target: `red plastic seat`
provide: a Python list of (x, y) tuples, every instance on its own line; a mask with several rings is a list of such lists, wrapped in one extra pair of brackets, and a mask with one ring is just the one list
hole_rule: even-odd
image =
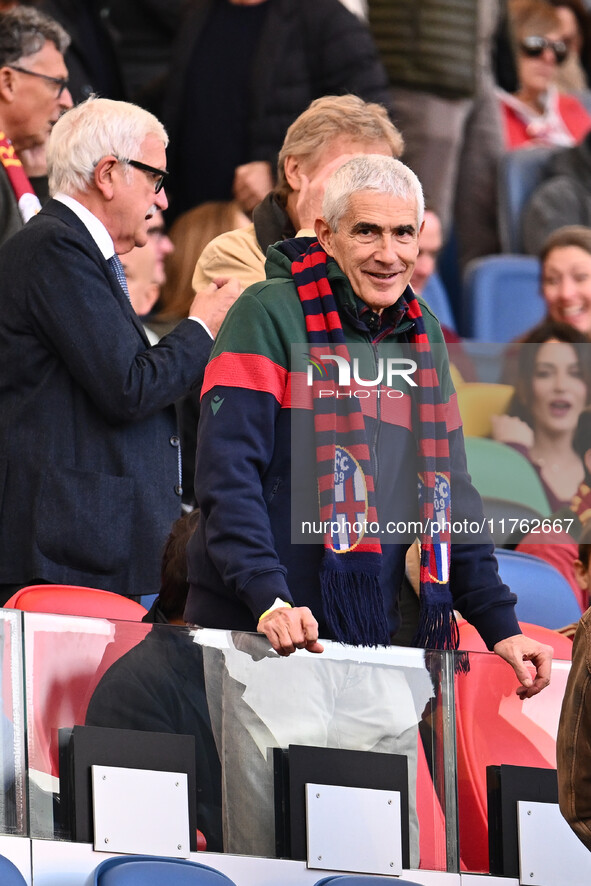
[[(4, 606), (30, 613), (25, 636), (30, 694), (28, 698), (29, 715), (28, 745), (30, 769), (58, 776), (58, 729), (63, 726), (82, 725), (90, 697), (99, 679), (113, 661), (142, 639), (150, 629), (151, 625), (138, 625), (147, 610), (135, 601), (105, 590), (78, 586), (42, 584), (28, 586), (16, 592)], [(62, 624), (46, 619), (36, 619), (35, 613), (112, 620), (105, 623)]]
[[(470, 656), (470, 673), (456, 676), (456, 717), (460, 854), (463, 864), (470, 871), (489, 872), (486, 766), (504, 764), (548, 768), (556, 768), (556, 734), (568, 669), (562, 662), (572, 658), (572, 642), (561, 634), (543, 627), (522, 623), (521, 628), (525, 634), (553, 647), (555, 661), (550, 685), (533, 698), (522, 701), (515, 693), (518, 683), (512, 667), (491, 653)], [(460, 649), (486, 653), (486, 647), (474, 628), (466, 622), (460, 622)]]
[(29, 585), (17, 591), (5, 604), (5, 608), (12, 608), (30, 612), (39, 612), (90, 617), (109, 618), (132, 621), (141, 621), (147, 610), (136, 601), (105, 590), (78, 586), (50, 584)]
[(446, 837), (445, 818), (435, 790), (422, 742), (419, 737), (418, 744), (417, 775), (417, 811), (419, 820), (420, 856), (420, 868), (430, 870), (446, 870)]

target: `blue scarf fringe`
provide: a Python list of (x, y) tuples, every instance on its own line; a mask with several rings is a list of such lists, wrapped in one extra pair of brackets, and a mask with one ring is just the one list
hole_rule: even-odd
[(328, 626), (334, 637), (340, 642), (353, 645), (373, 647), (390, 645), (390, 634), (385, 612), (383, 596), (380, 588), (378, 571), (372, 569), (361, 571), (350, 571), (339, 563), (335, 563), (336, 556), (327, 551), (320, 573), (320, 581), (324, 614)]
[[(421, 595), (421, 606), (419, 624), (412, 645), (432, 650), (457, 650), (459, 642), (459, 631), (452, 605), (440, 602), (426, 605)], [(456, 673), (468, 673), (470, 668), (469, 663), (469, 656), (467, 652), (455, 652), (455, 663), (454, 668)]]

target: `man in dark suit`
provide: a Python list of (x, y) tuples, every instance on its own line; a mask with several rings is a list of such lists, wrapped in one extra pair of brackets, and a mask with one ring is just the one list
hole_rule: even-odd
[(180, 451), (173, 402), (200, 384), (212, 340), (226, 311), (240, 291), (237, 282), (219, 281), (195, 296), (189, 317), (152, 349), (126, 295), (126, 282), (117, 254), (146, 243), (148, 223), (156, 211), (165, 209), (166, 132), (155, 117), (134, 105), (102, 99), (90, 100), (65, 114), (54, 127), (48, 150), (49, 182), (53, 200), (0, 250), (0, 565), (1, 603), (16, 586), (42, 581), (94, 586), (135, 597), (158, 590), (161, 550), (172, 523), (181, 514)]

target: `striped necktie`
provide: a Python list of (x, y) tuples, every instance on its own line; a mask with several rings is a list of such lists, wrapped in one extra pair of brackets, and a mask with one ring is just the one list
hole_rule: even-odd
[(130, 298), (125, 272), (122, 264), (117, 254), (115, 254), (107, 260), (108, 262), (114, 272), (121, 287), (128, 299)]

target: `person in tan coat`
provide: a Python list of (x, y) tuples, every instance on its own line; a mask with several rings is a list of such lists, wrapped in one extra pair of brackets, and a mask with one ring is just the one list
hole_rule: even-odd
[[(565, 692), (560, 718), (557, 739), (557, 762), (559, 805), (562, 814), (580, 840), (591, 850), (591, 607), (586, 610), (579, 623), (574, 637), (572, 665)], [(583, 590), (591, 589), (591, 524), (587, 523), (581, 539), (578, 558), (574, 564), (577, 581)]]
[(229, 274), (239, 279), (243, 288), (265, 279), (264, 265), (267, 248), (275, 242), (297, 236), (315, 236), (313, 228), (315, 219), (320, 215), (325, 183), (332, 172), (353, 155), (373, 153), (399, 157), (404, 149), (402, 136), (390, 121), (386, 109), (377, 103), (369, 103), (354, 95), (322, 97), (312, 102), (288, 129), (278, 158), (277, 185), (254, 210), (252, 225), (223, 234), (213, 240), (203, 251), (195, 269), (193, 288), (199, 290), (217, 277)]

